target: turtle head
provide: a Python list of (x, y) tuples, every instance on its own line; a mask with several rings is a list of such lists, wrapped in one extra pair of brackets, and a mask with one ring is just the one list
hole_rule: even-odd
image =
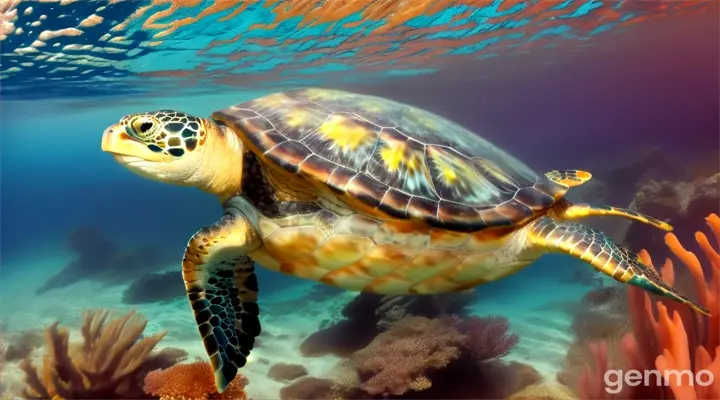
[[(218, 195), (225, 195), (227, 191), (234, 191), (239, 184), (242, 171), (242, 144), (228, 128), (219, 126), (209, 119), (197, 117), (179, 111), (165, 110), (131, 114), (106, 129), (102, 138), (102, 150), (113, 155), (114, 159), (133, 172), (144, 177), (163, 182), (187, 186), (194, 186)], [(238, 164), (238, 176), (231, 172), (233, 164)]]

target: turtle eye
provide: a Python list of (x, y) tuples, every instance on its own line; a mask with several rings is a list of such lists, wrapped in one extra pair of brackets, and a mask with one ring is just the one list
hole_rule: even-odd
[(137, 118), (130, 123), (131, 127), (135, 134), (139, 136), (144, 137), (148, 136), (153, 130), (155, 123), (151, 119), (147, 118)]

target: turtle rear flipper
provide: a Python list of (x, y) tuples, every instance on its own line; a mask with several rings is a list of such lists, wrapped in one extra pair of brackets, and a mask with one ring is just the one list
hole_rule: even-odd
[(543, 247), (550, 251), (569, 254), (590, 264), (596, 269), (620, 282), (630, 284), (651, 292), (685, 304), (697, 311), (704, 314), (709, 315), (707, 310), (691, 301), (679, 293), (660, 278), (651, 267), (646, 266), (641, 260), (639, 256), (615, 244), (601, 232), (571, 221), (560, 221), (547, 217), (542, 217), (527, 226), (528, 239), (532, 245)]
[(247, 363), (247, 359), (261, 330), (257, 300), (258, 285), (254, 270), (253, 262), (246, 253), (259, 246), (255, 228), (242, 213), (228, 211), (217, 223), (202, 229), (193, 236), (188, 243), (182, 263), (183, 277), (188, 297), (206, 350), (213, 368), (218, 392), (222, 393), (231, 381), (235, 378), (237, 371)]
[(593, 216), (618, 216), (647, 224), (668, 232), (674, 230), (671, 225), (648, 215), (644, 214), (628, 209), (609, 206), (594, 205), (587, 203), (572, 203), (564, 199), (563, 201), (554, 206), (550, 212), (554, 216), (560, 219), (566, 219), (570, 220)]

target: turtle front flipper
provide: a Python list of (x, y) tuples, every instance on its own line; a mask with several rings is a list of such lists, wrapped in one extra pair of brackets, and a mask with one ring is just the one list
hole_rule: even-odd
[(596, 269), (622, 283), (628, 283), (648, 291), (671, 299), (687, 305), (699, 312), (708, 315), (708, 311), (686, 298), (662, 280), (651, 267), (644, 265), (639, 256), (615, 244), (605, 235), (601, 232), (571, 221), (558, 221), (548, 217), (542, 217), (528, 225), (527, 229), (528, 239), (531, 245), (545, 248), (550, 251), (569, 254), (590, 264)]
[(228, 209), (234, 212), (228, 211), (218, 222), (199, 231), (190, 239), (183, 258), (182, 271), (188, 298), (194, 313), (197, 325), (214, 371), (217, 390), (221, 393), (235, 377), (239, 368), (245, 365), (255, 340), (261, 330), (257, 300), (258, 285), (254, 270), (253, 261), (247, 256), (248, 252), (259, 246), (259, 241), (255, 229), (246, 216), (234, 209)]
[(572, 203), (568, 201), (560, 201), (549, 212), (552, 216), (561, 219), (566, 219), (570, 220), (593, 216), (619, 216), (644, 223), (666, 231), (672, 231), (673, 227), (665, 222), (644, 214), (628, 209), (606, 206), (593, 205), (586, 203)]

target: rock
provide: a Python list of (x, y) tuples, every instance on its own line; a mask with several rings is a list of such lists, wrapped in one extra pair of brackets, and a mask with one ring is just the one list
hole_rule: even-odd
[(322, 400), (335, 398), (333, 395), (335, 391), (334, 388), (336, 385), (334, 381), (328, 379), (324, 379), (313, 377), (306, 377), (296, 381), (289, 385), (282, 388), (279, 393), (281, 400)]
[[(630, 205), (631, 209), (659, 218), (673, 225), (675, 234), (682, 243), (694, 243), (694, 235), (696, 231), (702, 228), (704, 218), (719, 211), (720, 197), (720, 172), (711, 176), (691, 181), (678, 182), (653, 180), (646, 183), (639, 191)], [(656, 263), (660, 262), (668, 253), (662, 234), (658, 234), (657, 230), (652, 227), (641, 224), (632, 224), (627, 230), (624, 243), (635, 251), (645, 249), (657, 258)]]
[(303, 366), (298, 364), (278, 363), (271, 366), (266, 376), (276, 382), (289, 382), (308, 375), (308, 370)]

